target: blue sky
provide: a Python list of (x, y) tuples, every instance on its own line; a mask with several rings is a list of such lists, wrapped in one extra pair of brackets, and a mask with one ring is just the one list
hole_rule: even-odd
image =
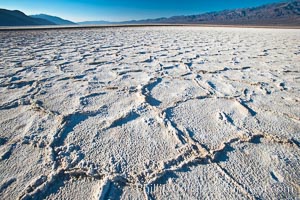
[(279, 2), (284, 0), (0, 0), (0, 8), (4, 8), (14, 10), (20, 10), (28, 14), (38, 14), (42, 13), (59, 16), (76, 22), (80, 21), (95, 20), (122, 21), (136, 19), (142, 19), (163, 17), (167, 17), (177, 15), (183, 15), (198, 14), (206, 12), (213, 11), (236, 8), (251, 7), (273, 2)]

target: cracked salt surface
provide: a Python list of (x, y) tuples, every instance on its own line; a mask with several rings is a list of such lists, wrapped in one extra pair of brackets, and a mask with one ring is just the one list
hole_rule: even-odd
[(300, 177), (300, 104), (299, 30), (183, 27), (146, 27), (140, 28), (106, 28), (98, 29), (0, 32), (0, 168), (0, 199), (196, 199), (299, 199)]

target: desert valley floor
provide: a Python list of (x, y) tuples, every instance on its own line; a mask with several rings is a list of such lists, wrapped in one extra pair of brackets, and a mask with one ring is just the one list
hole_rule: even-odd
[(0, 199), (299, 199), (300, 184), (300, 29), (213, 28), (195, 27), (127, 27), (123, 28), (110, 28), (67, 30), (0, 31)]

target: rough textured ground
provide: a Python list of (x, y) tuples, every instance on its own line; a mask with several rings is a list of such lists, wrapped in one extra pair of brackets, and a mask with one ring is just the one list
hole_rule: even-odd
[(0, 32), (0, 199), (7, 199), (213, 199), (299, 199), (300, 176), (300, 30), (175, 27), (153, 27), (149, 28), (128, 28)]

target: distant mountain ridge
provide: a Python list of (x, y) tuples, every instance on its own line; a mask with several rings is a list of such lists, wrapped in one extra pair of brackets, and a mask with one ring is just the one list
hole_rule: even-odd
[(163, 18), (140, 20), (136, 20), (123, 22), (121, 23), (134, 24), (161, 23), (172, 24), (208, 24), (231, 25), (296, 25), (300, 26), (300, 0), (296, 0), (287, 2), (275, 3), (252, 8), (237, 9), (231, 10), (227, 10), (216, 12), (211, 12), (197, 15), (181, 16), (175, 16), (168, 18)]
[(17, 10), (12, 11), (4, 9), (0, 9), (0, 26), (29, 26), (48, 25), (55, 25), (54, 23), (44, 19), (34, 18), (30, 17), (26, 15), (22, 12)]
[(43, 14), (28, 16), (22, 12), (17, 10), (12, 11), (4, 9), (0, 9), (0, 26), (31, 26), (52, 25), (76, 25), (76, 23), (63, 19), (59, 17)]
[(39, 14), (37, 15), (30, 15), (30, 17), (44, 19), (48, 21), (52, 22), (57, 25), (75, 25), (77, 24), (71, 21), (67, 20), (66, 20), (56, 16), (54, 16), (43, 14)]
[(78, 22), (78, 24), (83, 25), (92, 25), (115, 24), (204, 24), (227, 25), (279, 25), (296, 26), (300, 26), (300, 0), (292, 0), (279, 3), (267, 4), (262, 6), (250, 8), (245, 8), (212, 12), (201, 14), (195, 15), (179, 16), (175, 16), (167, 18), (162, 18), (139, 20), (135, 20), (118, 22), (100, 21), (94, 21)]
[(97, 25), (108, 24), (112, 24), (117, 22), (112, 22), (101, 20), (97, 21), (87, 21), (79, 22), (76, 24), (83, 25), (96, 25), (99, 24)]
[(285, 2), (269, 4), (257, 7), (228, 10), (206, 13), (197, 15), (177, 16), (166, 18), (162, 18), (139, 20), (135, 20), (119, 22), (99, 21), (88, 21), (75, 23), (68, 20), (63, 19), (59, 17), (43, 14), (28, 16), (20, 11), (13, 11), (2, 9), (0, 9), (0, 26), (23, 26), (56, 25), (94, 25), (117, 24), (195, 24), (230, 25), (250, 25), (267, 26), (271, 25), (286, 26), (300, 26), (300, 0), (285, 1)]

